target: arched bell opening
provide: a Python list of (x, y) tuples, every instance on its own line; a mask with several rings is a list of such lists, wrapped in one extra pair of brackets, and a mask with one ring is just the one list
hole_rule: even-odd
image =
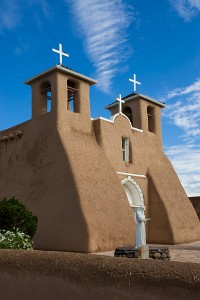
[(154, 114), (155, 115), (154, 111), (154, 107), (150, 106), (148, 106), (147, 109), (148, 127), (148, 131), (155, 133), (155, 118)]
[(52, 98), (51, 87), (51, 83), (48, 81), (44, 82), (43, 82), (40, 87), (40, 96), (41, 94), (40, 101), (40, 114), (43, 114), (51, 112), (52, 106)]
[(123, 111), (123, 115), (124, 113), (128, 118), (130, 120), (132, 127), (133, 125), (133, 118), (132, 109), (130, 107), (126, 107)]
[(81, 112), (79, 111), (78, 98), (78, 89), (76, 83), (70, 80), (68, 80), (67, 83), (67, 87), (68, 95), (67, 100), (68, 102), (67, 109), (71, 111), (72, 112)]

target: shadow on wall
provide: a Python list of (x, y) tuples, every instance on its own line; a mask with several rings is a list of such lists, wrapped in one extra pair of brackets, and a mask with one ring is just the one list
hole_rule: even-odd
[(196, 212), (199, 219), (200, 221), (200, 196), (196, 196), (198, 197), (189, 197), (190, 200)]
[(161, 200), (157, 191), (151, 175), (147, 174), (148, 180), (149, 205), (149, 215), (151, 219), (148, 225), (148, 243), (152, 244), (156, 243), (161, 244), (174, 244), (174, 238), (168, 216), (167, 212)]
[(38, 229), (34, 239), (36, 249), (51, 250), (88, 252), (88, 232), (86, 223), (80, 205), (80, 200), (72, 170), (67, 153), (63, 148), (59, 135), (50, 114), (45, 114), (36, 119), (16, 126), (7, 130), (2, 134), (6, 134), (10, 131), (21, 129), (24, 133), (21, 139), (15, 139), (11, 142), (0, 144), (0, 197), (12, 197), (13, 195), (18, 198), (38, 217)]
[(80, 204), (80, 198), (77, 190), (72, 168), (69, 159), (67, 152), (64, 148), (57, 131), (54, 143), (56, 146), (52, 163), (53, 167), (46, 171), (46, 175), (47, 193), (45, 197), (41, 199), (43, 210), (40, 210), (40, 221), (41, 227), (35, 241), (37, 248), (48, 250), (62, 250), (80, 252), (88, 252), (89, 242), (88, 232), (86, 222)]

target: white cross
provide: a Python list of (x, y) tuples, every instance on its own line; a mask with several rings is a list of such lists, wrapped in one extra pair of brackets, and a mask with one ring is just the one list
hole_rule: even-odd
[(119, 114), (122, 114), (122, 103), (126, 103), (124, 102), (126, 101), (122, 100), (121, 94), (119, 94), (119, 98), (116, 98), (117, 101), (119, 101)]
[(141, 84), (141, 83), (137, 81), (136, 80), (136, 74), (134, 74), (134, 79), (130, 79), (129, 77), (129, 81), (130, 81), (134, 83), (134, 92), (136, 92), (136, 84), (142, 85)]
[(52, 51), (58, 53), (60, 57), (60, 63), (62, 66), (62, 56), (66, 56), (69, 57), (69, 53), (68, 55), (67, 53), (62, 51), (62, 44), (59, 43), (59, 50), (53, 49), (52, 47)]

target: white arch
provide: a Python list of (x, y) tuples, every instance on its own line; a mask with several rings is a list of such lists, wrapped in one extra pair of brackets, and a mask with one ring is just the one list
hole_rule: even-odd
[(112, 116), (112, 118), (113, 123), (114, 123), (116, 118), (121, 115), (122, 116), (127, 119), (129, 123), (131, 128), (133, 128), (131, 123), (128, 117), (123, 113), (118, 113)]
[(129, 176), (129, 177), (123, 180), (122, 183), (124, 186), (126, 195), (132, 209), (136, 224), (136, 237), (135, 248), (138, 248), (142, 246), (142, 245), (146, 245), (146, 231), (145, 224), (146, 218), (144, 212), (145, 211), (144, 200), (142, 192), (138, 184)]
[(138, 207), (145, 208), (144, 204), (144, 200), (142, 192), (138, 184), (131, 178), (127, 178), (123, 180), (122, 181), (123, 186), (124, 184), (125, 192), (131, 207)]

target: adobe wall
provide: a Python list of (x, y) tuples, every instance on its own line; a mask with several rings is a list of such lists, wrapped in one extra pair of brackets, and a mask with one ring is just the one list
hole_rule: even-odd
[[(140, 178), (133, 176), (132, 177), (138, 184), (141, 187), (144, 197), (145, 204), (147, 208), (145, 215), (151, 218), (151, 221), (147, 223), (147, 241), (150, 243), (162, 243), (167, 244), (186, 243), (200, 239), (200, 227), (198, 219), (192, 206), (170, 162), (163, 152), (161, 140), (157, 135), (149, 131), (139, 132), (131, 128), (129, 120), (124, 115), (118, 115), (113, 122), (109, 122), (99, 119), (94, 121), (94, 128), (98, 144), (106, 154), (110, 162), (117, 172), (121, 172), (134, 174), (145, 175), (147, 178)], [(132, 156), (130, 163), (124, 163), (122, 158), (121, 143), (121, 137), (124, 136), (130, 139)], [(128, 177), (125, 175), (120, 177), (121, 180)]]
[(200, 221), (200, 196), (195, 197), (193, 196), (194, 197), (189, 197), (190, 200), (196, 212), (199, 219)]
[(0, 299), (19, 300), (23, 299), (36, 300), (54, 300), (56, 299), (63, 300), (67, 299), (72, 300), (85, 299), (90, 300), (99, 299), (108, 299), (112, 300), (119, 299), (127, 299), (147, 300), (145, 299), (160, 300), (174, 300), (178, 299), (183, 300), (195, 300), (199, 298), (200, 292), (200, 270), (198, 264), (173, 262), (168, 261), (138, 260), (123, 258), (118, 258), (87, 254), (78, 254), (58, 252), (7, 250), (0, 250), (0, 284), (1, 282), (0, 295)]
[[(132, 127), (140, 129), (146, 132), (149, 130), (148, 113), (147, 115), (148, 108), (152, 108), (152, 110), (153, 116), (152, 114), (153, 122), (151, 127), (152, 127), (150, 131), (154, 132), (160, 140), (161, 141), (162, 140), (161, 123), (161, 110), (162, 104), (160, 108), (160, 106), (147, 100), (147, 99), (138, 94), (137, 97), (132, 98), (132, 101), (125, 99), (128, 101), (123, 104), (123, 112), (124, 112), (126, 108), (130, 108), (132, 112)], [(114, 105), (114, 106), (108, 109), (111, 111), (112, 116), (118, 114), (119, 110), (118, 105)]]
[(63, 111), (61, 119), (55, 120), (55, 115), (50, 113), (38, 116), (32, 120), (1, 132), (0, 137), (13, 133), (19, 129), (24, 132), (22, 137), (0, 143), (0, 197), (16, 197), (26, 204), (29, 209), (39, 217), (39, 228), (34, 238), (36, 249), (59, 250), (82, 252), (93, 252), (113, 249), (118, 246), (133, 245), (135, 240), (135, 226), (133, 216), (122, 187), (119, 183), (117, 175), (103, 152), (97, 144), (94, 135), (89, 129), (91, 125), (85, 125), (79, 114), (75, 114), (69, 111)]

